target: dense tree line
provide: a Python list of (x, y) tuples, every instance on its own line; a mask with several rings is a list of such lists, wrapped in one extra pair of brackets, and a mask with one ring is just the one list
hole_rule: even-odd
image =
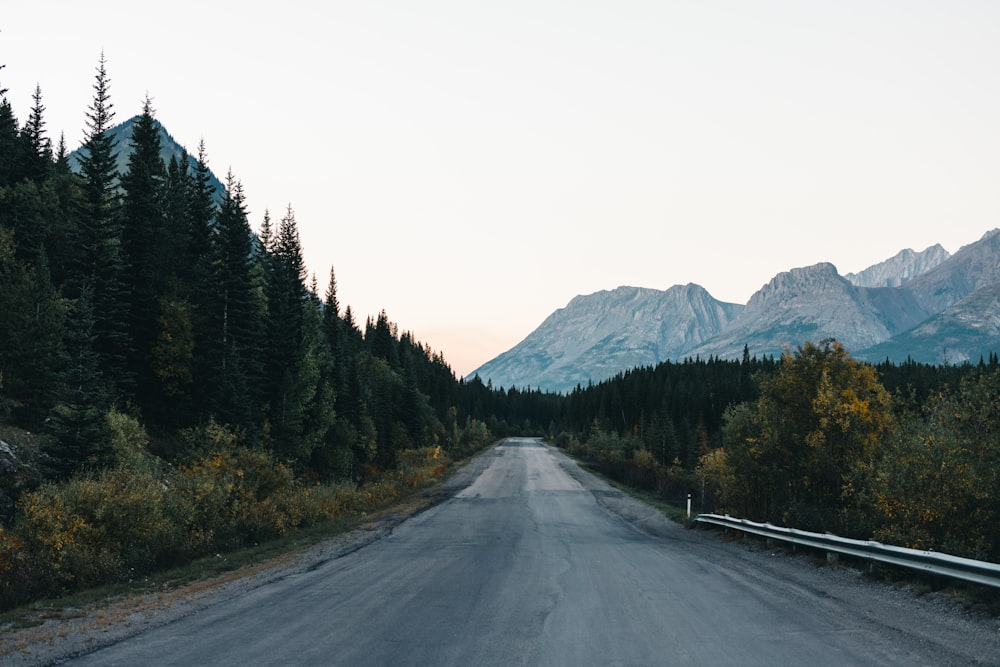
[[(265, 213), (256, 232), (251, 228), (242, 184), (229, 172), (222, 192), (215, 192), (204, 141), (195, 156), (161, 158), (161, 131), (148, 98), (133, 123), (128, 146), (117, 144), (109, 74), (102, 54), (97, 69), (77, 169), (72, 169), (63, 139), (54, 150), (46, 135), (41, 90), (36, 88), (28, 121), (19, 124), (4, 90), (0, 89), (0, 427), (19, 426), (18, 435), (41, 434), (30, 465), (0, 470), (0, 607), (128, 577), (280, 535), (297, 527), (371, 509), (437, 478), (452, 460), (487, 446), (491, 438), (484, 419), (495, 406), (492, 389), (458, 380), (442, 356), (391, 323), (385, 311), (359, 325), (350, 307), (341, 309), (333, 268), (324, 295), (306, 272), (295, 213), (290, 205), (277, 220)], [(122, 150), (129, 156), (121, 174), (117, 167)], [(504, 418), (490, 420), (504, 430)]]
[(661, 464), (693, 468), (704, 449), (719, 446), (722, 415), (728, 406), (754, 399), (758, 393), (753, 377), (769, 372), (777, 365), (772, 357), (758, 359), (745, 354), (742, 360), (725, 360), (713, 357), (706, 360), (690, 359), (679, 362), (664, 362), (653, 367), (637, 368), (585, 389), (578, 388), (568, 396), (567, 424), (572, 432), (602, 431), (632, 437), (650, 451)]
[[(385, 312), (360, 324), (339, 303), (333, 269), (324, 295), (306, 272), (295, 213), (290, 205), (277, 220), (265, 213), (256, 233), (251, 227), (242, 184), (230, 171), (221, 194), (213, 191), (204, 141), (191, 169), (186, 155), (163, 163), (159, 129), (150, 100), (144, 101), (127, 147), (116, 144), (110, 80), (103, 54), (96, 70), (78, 171), (71, 170), (64, 140), (54, 150), (46, 134), (41, 89), (35, 91), (29, 119), (20, 125), (5, 94), (0, 99), (0, 360), (2, 412), (24, 427), (49, 430), (54, 435), (45, 457), (46, 477), (61, 479), (111, 463), (105, 419), (112, 407), (139, 418), (152, 435), (151, 449), (170, 460), (186, 456), (181, 431), (214, 421), (238, 433), (247, 445), (264, 448), (320, 479), (362, 479), (394, 466), (401, 450), (435, 443), (460, 447), (461, 432), (484, 413), (471, 397), (477, 390), (458, 381), (444, 359), (390, 322)], [(115, 168), (121, 151), (129, 155), (123, 174)]]

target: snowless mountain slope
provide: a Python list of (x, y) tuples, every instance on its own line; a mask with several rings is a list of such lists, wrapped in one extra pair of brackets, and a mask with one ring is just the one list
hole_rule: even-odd
[(699, 285), (677, 285), (665, 291), (627, 286), (574, 298), (565, 308), (557, 310), (519, 344), (471, 373), (498, 386), (538, 387), (562, 393), (589, 382), (597, 382), (634, 367), (693, 357), (739, 358), (746, 348), (752, 356), (779, 355), (809, 341), (837, 338), (857, 357), (875, 361), (912, 359), (934, 363), (972, 361), (1000, 349), (1000, 286), (1000, 230), (994, 230), (950, 256), (939, 244), (917, 253), (909, 249), (858, 273), (841, 276), (832, 264), (822, 263), (781, 272), (752, 296), (745, 306), (717, 301)]

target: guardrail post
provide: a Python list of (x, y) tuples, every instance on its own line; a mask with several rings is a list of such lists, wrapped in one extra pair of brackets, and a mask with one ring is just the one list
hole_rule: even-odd
[(829, 564), (837, 563), (839, 560), (839, 553), (831, 551), (827, 551), (826, 555), (826, 559)]

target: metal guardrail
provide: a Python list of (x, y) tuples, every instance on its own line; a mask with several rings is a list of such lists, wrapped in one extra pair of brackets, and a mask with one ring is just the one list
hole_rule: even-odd
[(822, 534), (712, 514), (701, 514), (694, 518), (696, 522), (710, 524), (825, 551), (832, 561), (831, 554), (842, 554), (916, 570), (935, 575), (959, 579), (993, 587), (1000, 588), (1000, 564), (982, 561), (940, 553), (887, 545), (875, 541), (846, 538), (827, 533)]

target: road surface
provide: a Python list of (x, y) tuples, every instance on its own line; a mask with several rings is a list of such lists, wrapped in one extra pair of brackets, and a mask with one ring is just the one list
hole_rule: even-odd
[(529, 439), (510, 439), (482, 456), (470, 483), (447, 500), (396, 526), (389, 535), (351, 553), (318, 564), (66, 663), (76, 665), (573, 665), (914, 665), (989, 664), (1000, 661), (997, 627), (957, 618), (961, 613), (836, 568), (818, 568), (809, 561), (724, 542), (717, 535), (658, 522), (649, 510), (608, 511), (616, 503), (628, 502), (555, 450)]

